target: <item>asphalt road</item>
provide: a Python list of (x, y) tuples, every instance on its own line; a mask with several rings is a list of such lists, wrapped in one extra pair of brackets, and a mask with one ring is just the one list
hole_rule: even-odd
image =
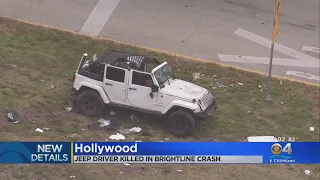
[[(0, 15), (17, 18), (34, 22), (87, 33), (98, 36), (104, 36), (112, 39), (177, 53), (230, 64), (258, 71), (267, 72), (269, 63), (272, 28), (273, 24), (273, 13), (275, 6), (275, 0), (140, 0), (17, 0), (0, 0)], [(279, 32), (275, 47), (273, 73), (279, 75), (311, 82), (319, 82), (319, 0), (281, 0), (279, 20)]]

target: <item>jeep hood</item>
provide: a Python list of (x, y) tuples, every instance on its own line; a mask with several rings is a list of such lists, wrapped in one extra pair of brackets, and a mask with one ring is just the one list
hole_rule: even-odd
[(202, 87), (192, 83), (178, 79), (171, 79), (165, 83), (165, 87), (161, 89), (163, 93), (171, 96), (175, 96), (181, 98), (190, 100), (195, 99), (199, 99), (203, 94), (203, 93), (207, 91), (206, 89)]

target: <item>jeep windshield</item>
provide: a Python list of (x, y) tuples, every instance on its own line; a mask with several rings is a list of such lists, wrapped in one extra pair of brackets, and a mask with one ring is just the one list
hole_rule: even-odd
[(152, 71), (154, 71), (153, 73), (159, 85), (161, 86), (171, 78), (172, 78), (172, 67), (170, 65), (165, 62), (166, 63), (163, 63), (157, 67)]

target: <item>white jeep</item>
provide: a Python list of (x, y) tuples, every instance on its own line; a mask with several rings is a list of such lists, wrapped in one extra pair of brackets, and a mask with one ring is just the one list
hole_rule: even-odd
[[(166, 117), (168, 126), (171, 133), (175, 136), (181, 137), (190, 135), (194, 132), (196, 119), (205, 119), (213, 114), (217, 108), (215, 100), (211, 93), (206, 89), (197, 85), (181, 80), (173, 78), (173, 74), (171, 66), (166, 62), (161, 63), (146, 56), (129, 53), (111, 51), (106, 53), (100, 59), (95, 56), (89, 60), (86, 53), (82, 56), (78, 69), (75, 74), (73, 88), (77, 95), (77, 107), (82, 114), (89, 116), (99, 116), (104, 109), (104, 105), (113, 106), (124, 107), (143, 112), (156, 114)], [(147, 70), (151, 64), (154, 68), (150, 71)]]

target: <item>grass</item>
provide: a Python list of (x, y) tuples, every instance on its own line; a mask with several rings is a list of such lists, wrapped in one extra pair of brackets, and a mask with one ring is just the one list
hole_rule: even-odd
[[(223, 68), (212, 63), (195, 62), (104, 40), (97, 40), (87, 37), (31, 25), (0, 17), (0, 136), (2, 141), (70, 141), (69, 135), (76, 133), (78, 137), (73, 137), (72, 140), (90, 141), (104, 141), (114, 132), (103, 130), (91, 130), (86, 127), (98, 118), (88, 118), (75, 113), (65, 111), (64, 107), (70, 105), (70, 89), (72, 85), (71, 79), (83, 53), (87, 52), (90, 56), (96, 53), (100, 54), (108, 50), (128, 51), (144, 54), (170, 62), (174, 69), (176, 77), (196, 83), (209, 89), (216, 96), (219, 107), (217, 114), (200, 128), (199, 132), (192, 137), (181, 139), (173, 137), (165, 131), (161, 122), (151, 121), (152, 117), (140, 115), (141, 122), (131, 122), (128, 117), (129, 113), (118, 111), (114, 117), (106, 113), (106, 117), (117, 123), (120, 128), (139, 126), (150, 131), (152, 135), (147, 137), (135, 134), (127, 135), (127, 140), (160, 141), (168, 137), (172, 141), (245, 141), (247, 136), (258, 135), (272, 135), (285, 138), (294, 137), (296, 141), (319, 141), (319, 87), (312, 86), (286, 81), (281, 84), (275, 78), (272, 82), (272, 99), (271, 103), (265, 103), (265, 86), (266, 78), (263, 76), (230, 68)], [(129, 166), (117, 165), (63, 165), (59, 166), (47, 165), (5, 165), (0, 169), (0, 179), (68, 179), (74, 175), (81, 180), (104, 179), (108, 177), (112, 179), (171, 179), (175, 180), (186, 179), (244, 179), (248, 180), (265, 179), (282, 180), (283, 178), (295, 180), (319, 178), (319, 166), (303, 165), (286, 166), (282, 165), (196, 165), (133, 165)], [(5, 114), (9, 111), (17, 111), (22, 119), (20, 123), (14, 124), (7, 122)], [(193, 74), (198, 72), (204, 75), (201, 80), (193, 80)], [(50, 127), (42, 133), (34, 132), (37, 127)], [(311, 169), (311, 175), (307, 176), (302, 172), (306, 169)], [(216, 82), (223, 83), (226, 87), (216, 87)], [(315, 132), (308, 132), (310, 126), (315, 127)], [(264, 87), (262, 91), (258, 88), (258, 84)], [(243, 87), (234, 83), (241, 82)], [(176, 169), (183, 169), (180, 174)], [(55, 88), (51, 89), (52, 84)]]

